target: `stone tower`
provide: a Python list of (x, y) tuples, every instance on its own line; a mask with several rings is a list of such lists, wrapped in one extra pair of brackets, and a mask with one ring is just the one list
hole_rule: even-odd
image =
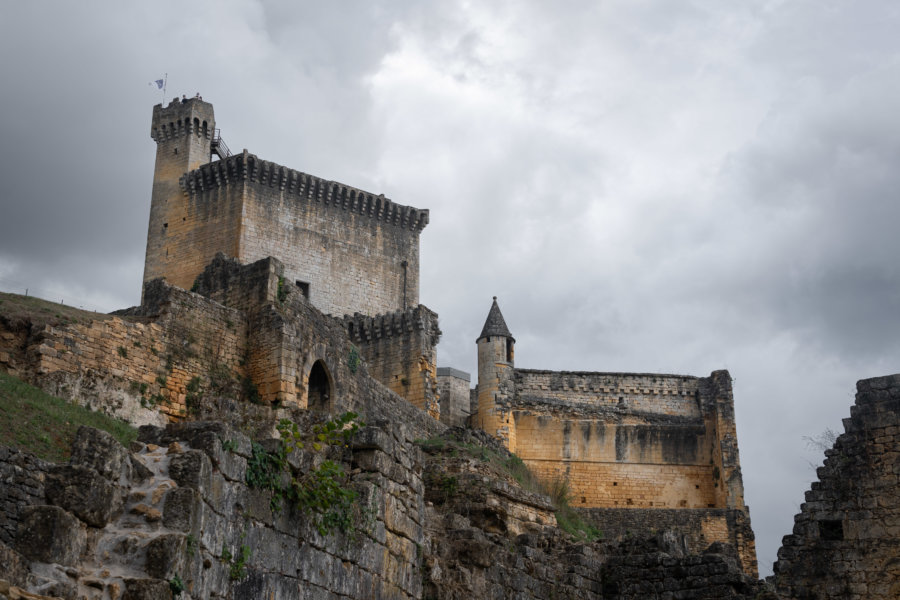
[(172, 283), (186, 289), (190, 289), (196, 272), (179, 278), (177, 266), (184, 259), (183, 252), (176, 252), (170, 240), (179, 236), (188, 210), (188, 200), (180, 184), (180, 179), (185, 174), (211, 161), (211, 147), (215, 134), (214, 106), (197, 98), (174, 101), (164, 108), (162, 104), (154, 105), (150, 137), (157, 143), (157, 149), (152, 194), (147, 247), (145, 261), (144, 282), (164, 276)]
[(513, 397), (514, 351), (515, 341), (506, 324), (495, 296), (483, 329), (476, 342), (478, 353), (477, 411), (473, 416), (473, 425), (500, 439), (510, 451), (515, 452), (515, 428), (511, 426), (512, 413), (508, 401)]

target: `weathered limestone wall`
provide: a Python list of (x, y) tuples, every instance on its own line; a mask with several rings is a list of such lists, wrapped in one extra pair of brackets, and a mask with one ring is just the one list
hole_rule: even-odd
[(716, 407), (703, 378), (675, 376), (535, 371), (515, 369), (515, 399), (508, 402), (514, 415), (518, 455), (534, 470), (546, 478), (568, 477), (577, 505), (589, 507), (678, 508), (710, 508), (728, 506), (723, 476)]
[[(43, 326), (40, 330), (30, 332), (16, 350), (16, 372), (49, 392), (137, 424), (160, 422), (160, 413), (170, 418), (179, 418), (189, 414), (187, 385), (195, 376), (208, 381), (215, 368), (239, 373), (246, 352), (247, 320), (241, 313), (212, 302), (200, 296), (156, 282), (147, 286), (144, 297), (148, 304), (143, 317), (113, 316), (88, 322)], [(23, 334), (5, 330), (0, 336), (14, 338)]]
[(601, 407), (618, 408), (630, 412), (697, 418), (701, 416), (700, 405), (698, 401), (699, 378), (690, 376), (647, 374), (572, 372), (516, 369), (517, 407), (524, 407), (533, 402), (543, 406), (559, 403), (568, 412), (583, 407), (591, 412)]
[(502, 442), (512, 452), (517, 452), (516, 428), (513, 419), (513, 411), (516, 407), (515, 396), (515, 375), (514, 360), (510, 339), (504, 336), (486, 336), (477, 340), (478, 360), (478, 382), (476, 389), (477, 402), (473, 408), (477, 407), (471, 418), (472, 426), (486, 432)]
[(604, 540), (621, 542), (636, 537), (642, 537), (654, 532), (673, 532), (682, 537), (687, 553), (701, 554), (714, 542), (729, 544), (735, 547), (743, 573), (754, 577), (758, 576), (754, 535), (747, 515), (741, 510), (720, 508), (716, 509), (647, 509), (593, 508), (579, 510), (585, 517), (602, 531)]
[[(349, 485), (359, 493), (360, 518), (354, 538), (337, 531), (323, 537), (303, 512), (290, 506), (274, 512), (268, 492), (249, 488), (246, 482), (252, 454), (250, 439), (220, 423), (193, 423), (163, 428), (144, 427), (131, 454), (105, 433), (81, 428), (69, 464), (50, 467), (44, 500), (20, 512), (14, 548), (31, 563), (32, 571), (27, 579), (30, 591), (67, 597), (118, 598), (169, 599), (170, 582), (177, 576), (185, 585), (187, 598), (302, 598), (409, 599), (422, 597), (421, 550), (425, 513), (421, 451), (412, 442), (410, 430), (398, 424), (389, 431), (371, 426), (356, 434), (346, 467), (355, 469)], [(315, 457), (296, 453), (291, 459), (298, 474), (309, 468)]]
[(575, 508), (668, 509), (738, 509), (748, 527), (739, 526), (737, 517), (700, 522), (685, 513), (684, 529), (696, 540), (722, 541), (738, 545), (742, 564), (748, 573), (756, 573), (755, 548), (744, 503), (735, 428), (730, 376), (723, 370), (705, 378), (672, 375), (556, 372), (515, 369), (511, 382), (490, 396), (496, 411), (512, 414), (516, 454), (544, 481), (567, 480)]
[(157, 146), (144, 275), (144, 283), (163, 276), (169, 283), (189, 290), (195, 278), (219, 251), (235, 257), (239, 251), (240, 221), (243, 201), (240, 186), (236, 189), (221, 188), (203, 196), (187, 194), (180, 181), (183, 175), (209, 162), (211, 138), (216, 128), (212, 105), (197, 99), (185, 101), (175, 100), (166, 107), (154, 106), (151, 134)]
[[(48, 326), (33, 334), (27, 325), (7, 331), (0, 318), (0, 338), (7, 362), (4, 367), (14, 366), (16, 373), (48, 391), (138, 424), (164, 421), (196, 414), (215, 415), (204, 402), (226, 396), (233, 407), (220, 417), (238, 422), (245, 417), (237, 405), (257, 399), (260, 411), (283, 407), (308, 408), (310, 375), (317, 363), (328, 379), (323, 392), (317, 395), (315, 409), (337, 413), (352, 410), (370, 419), (400, 420), (425, 439), (446, 427), (378, 383), (369, 374), (365, 362), (354, 358), (355, 349), (341, 321), (322, 314), (294, 290), (279, 298), (280, 263), (272, 258), (245, 266), (219, 255), (197, 281), (199, 293), (188, 292), (157, 279), (145, 286), (144, 304), (114, 316), (85, 323)], [(224, 306), (206, 295), (238, 307)]]
[(358, 347), (360, 354), (365, 361), (370, 375), (394, 392), (437, 420), (440, 416), (436, 374), (436, 346), (441, 335), (436, 314), (420, 304), (417, 308), (371, 317), (358, 314), (344, 317), (343, 323), (349, 337)]
[(44, 483), (51, 464), (32, 455), (14, 448), (0, 447), (0, 542), (9, 546), (14, 541), (20, 516), (25, 507), (43, 503), (44, 495)]
[(443, 367), (437, 369), (437, 382), (440, 400), (440, 420), (450, 426), (465, 426), (472, 412), (471, 405), (470, 374), (453, 368)]
[(247, 154), (230, 159), (242, 164), (246, 175), (244, 218), (242, 227), (239, 258), (245, 263), (269, 256), (277, 257), (286, 265), (285, 275), (292, 284), (298, 281), (309, 284), (309, 297), (313, 304), (325, 313), (340, 316), (357, 312), (369, 315), (388, 313), (419, 305), (419, 233), (427, 224), (428, 212), (398, 205), (383, 197), (302, 173)]
[(845, 600), (883, 600), (900, 598), (900, 374), (858, 381), (855, 405), (851, 407), (850, 418), (844, 419), (845, 432), (839, 436), (832, 449), (826, 451), (824, 465), (817, 470), (818, 480), (812, 484), (795, 522), (793, 534), (785, 536), (774, 568), (777, 591), (781, 599), (822, 600), (834, 598)]

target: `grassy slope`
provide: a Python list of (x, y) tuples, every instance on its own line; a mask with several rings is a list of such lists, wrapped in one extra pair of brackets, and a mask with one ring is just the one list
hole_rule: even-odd
[(126, 446), (136, 438), (137, 431), (126, 423), (72, 404), (47, 394), (38, 389), (0, 371), (0, 445), (16, 447), (26, 450), (46, 460), (57, 462), (66, 461), (71, 443), (79, 426), (86, 425), (109, 432)]
[(55, 325), (69, 323), (85, 323), (95, 320), (110, 319), (110, 315), (82, 310), (69, 306), (29, 296), (0, 292), (0, 316), (10, 322), (21, 321), (29, 321), (38, 325), (50, 324)]

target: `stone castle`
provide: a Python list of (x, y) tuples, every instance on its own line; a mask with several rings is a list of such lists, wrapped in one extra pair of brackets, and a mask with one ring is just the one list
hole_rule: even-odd
[[(428, 211), (267, 162), (246, 151), (232, 155), (218, 134), (212, 105), (196, 97), (154, 107), (151, 130), (157, 149), (141, 306), (76, 321), (16, 322), (0, 317), (0, 368), (62, 396), (145, 426), (131, 457), (86, 431), (76, 442), (71, 465), (59, 468), (1, 448), (0, 560), (36, 590), (66, 597), (120, 598), (167, 598), (167, 582), (181, 573), (197, 598), (555, 598), (776, 598), (757, 581), (756, 553), (740, 469), (731, 378), (725, 370), (703, 377), (631, 373), (559, 372), (515, 367), (515, 341), (495, 297), (476, 343), (479, 373), (473, 390), (468, 373), (437, 365), (438, 316), (419, 302), (419, 236), (428, 222)], [(899, 381), (887, 378), (860, 385), (859, 405), (779, 555), (776, 585), (779, 598), (892, 598), (895, 568), (898, 550), (871, 526), (894, 505), (873, 499), (884, 479), (883, 466), (898, 450)], [(251, 438), (271, 434), (273, 421), (354, 410), (371, 424), (352, 442), (352, 479), (371, 509), (374, 529), (355, 542), (322, 539), (297, 515), (275, 514), (245, 482), (253, 455)], [(501, 457), (513, 452), (542, 480), (568, 482), (571, 505), (604, 532), (605, 549), (561, 539), (552, 527), (557, 521), (546, 498), (495, 478), (480, 465), (421, 441), (449, 435), (459, 449), (481, 445)], [(109, 529), (135, 528), (121, 571), (90, 571), (94, 549), (111, 544)], [(264, 550), (251, 561), (250, 578), (230, 582), (218, 550), (246, 538)], [(828, 596), (814, 572), (823, 564), (840, 565), (850, 595)], [(145, 489), (156, 486), (154, 519), (135, 508)], [(876, 549), (878, 566), (851, 563), (862, 544)], [(50, 536), (68, 541), (48, 548), (35, 540)], [(860, 483), (848, 488), (841, 478), (848, 472)]]
[[(396, 204), (387, 198), (261, 160), (254, 155), (220, 153), (212, 105), (196, 98), (154, 107), (151, 131), (157, 150), (144, 278), (146, 284), (159, 277), (185, 290), (195, 285), (207, 265), (220, 253), (246, 264), (273, 257), (280, 262), (279, 280), (324, 313), (342, 318), (348, 334), (377, 380), (435, 418), (456, 424), (469, 412), (472, 425), (496, 437), (543, 478), (566, 477), (579, 507), (642, 510), (646, 528), (690, 515), (693, 539), (698, 549), (718, 540), (738, 547), (746, 570), (756, 572), (756, 558), (748, 511), (744, 504), (730, 378), (726, 372), (715, 372), (708, 378), (666, 375), (550, 372), (514, 368), (514, 340), (495, 298), (477, 342), (478, 378), (474, 403), (467, 389), (452, 393), (466, 374), (443, 373), (439, 384), (435, 348), (440, 336), (436, 314), (419, 304), (419, 236), (428, 222), (429, 211)], [(311, 373), (305, 369), (281, 368), (281, 380), (268, 382), (259, 390), (266, 401), (308, 405), (303, 393)], [(441, 414), (440, 387), (446, 390), (444, 406), (450, 414)]]

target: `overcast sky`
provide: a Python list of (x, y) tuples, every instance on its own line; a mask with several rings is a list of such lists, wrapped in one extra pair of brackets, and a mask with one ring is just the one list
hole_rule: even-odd
[(107, 311), (139, 302), (155, 147), (149, 136), (151, 109), (163, 96), (149, 81), (168, 75), (167, 98), (198, 93), (214, 104), (217, 123), (232, 150), (248, 149), (260, 157), (431, 210), (431, 222), (421, 236), (421, 301), (441, 315), (439, 363), (475, 373), (475, 341), (495, 294), (517, 343), (516, 366), (549, 369), (707, 374), (726, 367), (733, 376), (746, 497), (757, 537), (761, 573), (767, 573), (814, 473), (807, 462), (821, 460), (803, 441), (848, 417), (857, 379), (896, 372), (900, 337), (900, 118), (900, 5), (891, 0), (702, 1), (406, 2), (347, 1), (53, 2), (0, 0), (0, 289)]

